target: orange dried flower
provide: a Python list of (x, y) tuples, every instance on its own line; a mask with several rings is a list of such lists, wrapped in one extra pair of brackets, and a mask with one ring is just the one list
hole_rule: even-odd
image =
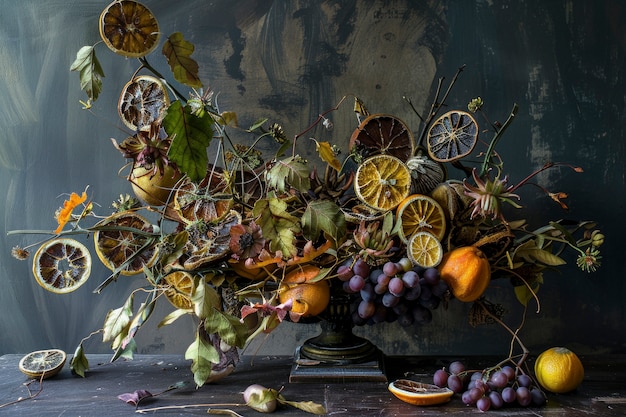
[(55, 232), (56, 234), (60, 233), (67, 222), (70, 221), (72, 215), (72, 211), (80, 204), (86, 201), (87, 197), (86, 192), (83, 192), (81, 196), (73, 192), (72, 192), (69, 199), (65, 201), (63, 206), (58, 212), (57, 217), (58, 226)]

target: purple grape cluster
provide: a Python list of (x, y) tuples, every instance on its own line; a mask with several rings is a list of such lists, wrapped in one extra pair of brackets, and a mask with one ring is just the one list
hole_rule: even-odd
[(354, 295), (354, 304), (352, 319), (355, 325), (362, 325), (396, 321), (401, 325), (406, 327), (416, 324), (425, 324), (432, 322), (432, 311), (439, 306), (443, 297), (448, 291), (448, 285), (440, 279), (439, 272), (436, 268), (424, 268), (414, 266), (408, 258), (402, 258), (396, 262), (389, 261), (378, 267), (373, 267), (359, 257), (355, 260), (351, 259), (337, 268), (337, 276), (343, 283), (344, 292)]
[(439, 369), (433, 374), (433, 383), (440, 387), (447, 387), (456, 393), (461, 394), (461, 400), (467, 405), (474, 405), (481, 411), (487, 411), (491, 409), (499, 409), (506, 406), (543, 406), (547, 400), (545, 393), (538, 387), (534, 385), (532, 378), (525, 373), (517, 373), (512, 366), (504, 366), (491, 372), (483, 371), (467, 371), (465, 365), (459, 361), (454, 361), (447, 368)]

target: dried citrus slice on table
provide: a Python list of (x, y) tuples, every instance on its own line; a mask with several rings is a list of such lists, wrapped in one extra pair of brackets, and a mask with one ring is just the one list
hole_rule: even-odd
[(134, 212), (128, 211), (114, 214), (103, 220), (96, 226), (98, 230), (94, 235), (94, 244), (96, 252), (99, 258), (106, 267), (123, 275), (135, 275), (141, 273), (144, 266), (151, 267), (158, 257), (156, 241), (153, 235), (154, 227), (145, 218)]
[(414, 149), (414, 139), (411, 131), (403, 121), (396, 117), (385, 114), (373, 114), (364, 119), (359, 126), (353, 133), (350, 139), (349, 149), (352, 151), (356, 148), (366, 157), (381, 154), (385, 154), (395, 156), (405, 162), (413, 155)]
[(90, 253), (86, 247), (81, 243), (73, 239), (67, 238), (57, 238), (49, 241), (40, 246), (33, 259), (33, 273), (38, 284), (47, 290), (59, 294), (72, 292), (77, 289), (86, 282), (90, 274), (92, 262)]
[(193, 276), (191, 273), (184, 271), (176, 271), (169, 274), (164, 277), (164, 282), (167, 286), (164, 293), (167, 298), (173, 306), (179, 309), (189, 310), (193, 308), (193, 304), (191, 298), (194, 287), (194, 281)]
[(397, 207), (403, 199), (407, 197), (409, 193), (411, 185), (411, 176), (408, 167), (399, 159), (390, 155), (377, 155), (368, 158), (361, 164), (357, 170), (354, 181), (355, 192), (358, 198), (368, 206), (376, 210), (383, 211), (391, 210)]
[(441, 388), (435, 385), (429, 384), (404, 379), (400, 379), (388, 384), (388, 390), (401, 400), (411, 404), (421, 406), (434, 405), (448, 402), (454, 393), (453, 391), (448, 388)]
[(32, 352), (22, 357), (19, 362), (18, 367), (22, 373), (32, 378), (41, 378), (46, 379), (59, 373), (62, 369), (66, 361), (66, 353), (59, 349), (49, 349), (47, 350), (41, 350)]
[(444, 162), (448, 162), (456, 160), (466, 156), (471, 153), (477, 143), (478, 133), (478, 126), (472, 115), (466, 112), (454, 110), (444, 114), (435, 121), (428, 131), (427, 142), (429, 155), (436, 161)]
[(426, 231), (431, 233), (439, 240), (443, 239), (446, 228), (446, 221), (445, 214), (441, 206), (435, 200), (428, 196), (420, 194), (414, 194), (404, 199), (398, 206), (396, 213), (396, 218), (401, 224), (399, 231), (399, 237), (406, 242), (415, 232)]
[(426, 268), (435, 267), (441, 262), (443, 255), (443, 249), (439, 240), (435, 236), (428, 232), (417, 232), (411, 236), (407, 244), (407, 255), (413, 264)]
[(139, 75), (130, 80), (123, 88), (118, 101), (118, 113), (123, 123), (129, 128), (134, 131), (138, 130), (162, 118), (164, 112), (170, 104), (170, 100), (166, 90), (163, 84), (158, 78), (147, 75)]
[(101, 37), (109, 49), (116, 53), (126, 57), (143, 57), (153, 51), (158, 45), (160, 34), (158, 23), (153, 13), (144, 5), (138, 2), (130, 0), (116, 0), (109, 4), (102, 12), (100, 16), (100, 24), (99, 28)]

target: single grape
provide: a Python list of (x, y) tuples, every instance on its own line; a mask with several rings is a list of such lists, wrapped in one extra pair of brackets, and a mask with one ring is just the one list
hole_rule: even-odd
[(389, 292), (390, 292), (396, 296), (399, 297), (403, 295), (405, 291), (404, 283), (402, 279), (397, 277), (392, 277), (394, 278), (391, 278), (388, 284), (388, 288)]
[(377, 277), (377, 279), (376, 283), (379, 284), (387, 286), (389, 283), (391, 279), (391, 277), (383, 273)]
[(476, 371), (477, 372), (473, 372), (470, 378), (471, 381), (474, 381), (482, 379), (482, 372)]
[(374, 323), (381, 323), (386, 321), (387, 319), (387, 308), (382, 304), (376, 304), (374, 313), (371, 317)]
[(349, 280), (354, 274), (353, 270), (348, 266), (346, 265), (340, 265), (337, 269), (337, 274), (339, 279), (344, 282)]
[(375, 302), (362, 300), (359, 304), (358, 307), (358, 314), (361, 318), (366, 319), (372, 317), (376, 309), (376, 307)]
[(399, 303), (394, 306), (393, 306), (392, 310), (398, 315), (403, 315), (408, 313), (409, 311), (409, 305), (401, 299)]
[(461, 399), (464, 404), (468, 405), (472, 405), (476, 402), (472, 399), (471, 392), (468, 390), (462, 393)]
[(415, 265), (410, 269), (418, 273), (419, 276), (421, 276), (425, 270), (425, 268), (419, 265)]
[(432, 294), (438, 297), (443, 297), (445, 293), (449, 290), (448, 284), (444, 281), (440, 280), (437, 284), (431, 287)]
[(474, 383), (474, 387), (480, 390), (484, 393), (486, 393), (490, 391), (488, 384), (481, 379), (479, 380), (475, 380)]
[(496, 389), (497, 388), (501, 389), (508, 385), (509, 380), (507, 375), (502, 371), (496, 371), (491, 375), (490, 380), (490, 381)]
[(473, 388), (468, 391), (469, 393), (470, 398), (472, 402), (472, 404), (475, 404), (478, 400), (484, 396), (484, 392), (477, 388)]
[(396, 275), (400, 270), (397, 264), (393, 262), (387, 261), (383, 266), (383, 271), (387, 276), (392, 277)]
[(399, 297), (390, 292), (386, 292), (383, 296), (382, 300), (382, 304), (386, 307), (393, 307), (397, 305), (399, 303), (400, 299)]
[(374, 284), (378, 283), (378, 279), (379, 275), (383, 275), (383, 273), (382, 269), (378, 268), (371, 270), (371, 271), (368, 277), (370, 281)]
[(527, 387), (521, 386), (519, 387), (518, 387), (516, 391), (516, 395), (517, 403), (521, 406), (525, 407), (530, 405), (532, 400), (532, 397), (530, 391)]
[(516, 375), (515, 369), (512, 367), (507, 365), (507, 366), (502, 367), (501, 371), (507, 376), (509, 382), (514, 380)]
[(430, 310), (435, 310), (439, 307), (441, 300), (440, 298), (433, 296), (432, 295), (430, 299), (424, 300), (420, 299), (419, 302), (421, 305)]
[(342, 287), (344, 292), (349, 294), (353, 294), (357, 291), (353, 291), (350, 286), (350, 282), (348, 281), (342, 283)]
[(489, 397), (481, 397), (476, 403), (476, 405), (479, 410), (484, 412), (489, 410), (491, 406), (491, 401)]
[(396, 263), (401, 267), (401, 271), (407, 272), (411, 270), (413, 267), (413, 265), (410, 259), (405, 257), (403, 257)]
[(446, 387), (449, 376), (448, 372), (445, 371), (445, 369), (439, 369), (434, 373), (433, 378), (433, 383), (439, 387)]
[(547, 398), (544, 392), (540, 389), (535, 387), (530, 390), (531, 396), (531, 400), (532, 404), (538, 406), (542, 406), (546, 404), (547, 400)]
[(459, 393), (463, 392), (464, 388), (462, 379), (457, 375), (455, 374), (450, 374), (448, 378), (447, 383), (448, 388), (455, 392), (455, 393)]
[(466, 367), (464, 363), (460, 361), (456, 360), (458, 361), (454, 361), (449, 364), (448, 369), (452, 374), (459, 374), (465, 371)]
[(348, 282), (349, 284), (349, 288), (354, 292), (359, 292), (364, 287), (366, 282), (362, 275), (353, 275)]
[(371, 283), (367, 282), (360, 291), (360, 295), (363, 301), (371, 301), (373, 302), (376, 298), (376, 294), (374, 290), (374, 287)]
[(411, 288), (409, 288), (404, 294), (404, 298), (408, 301), (413, 301), (418, 300), (421, 294), (421, 287), (419, 284)]
[(414, 287), (419, 285), (419, 277), (417, 273), (411, 270), (406, 272), (402, 275), (402, 280), (407, 288), (414, 288)]
[(440, 278), (440, 274), (438, 269), (433, 267), (429, 267), (431, 268), (426, 268), (423, 273), (422, 276), (427, 284), (433, 286), (437, 284), (439, 282)]
[(432, 320), (432, 312), (429, 310), (420, 305), (415, 305), (412, 311), (412, 313), (416, 323), (421, 324), (427, 324), (431, 322)]
[(517, 377), (517, 382), (519, 386), (529, 388), (532, 386), (532, 380), (529, 375), (524, 374), (522, 374)]
[(495, 409), (499, 409), (503, 407), (504, 403), (501, 393), (497, 391), (491, 391), (489, 394), (489, 398), (491, 402), (491, 408)]
[(388, 289), (388, 286), (384, 284), (379, 284), (381, 283), (374, 285), (374, 292), (379, 295), (382, 295), (386, 293)]
[(506, 387), (502, 390), (501, 395), (504, 402), (510, 404), (515, 402), (517, 398), (516, 390), (514, 388), (510, 387)]
[(354, 311), (351, 315), (353, 324), (357, 326), (362, 326), (368, 321), (359, 315), (358, 311)]
[(352, 270), (353, 268), (354, 274), (359, 275), (363, 277), (365, 277), (369, 276), (371, 268), (370, 267), (365, 261), (360, 258), (355, 261)]
[(431, 299), (432, 297), (432, 293), (431, 288), (425, 285), (421, 285), (421, 288), (420, 301), (424, 301), (425, 302)]

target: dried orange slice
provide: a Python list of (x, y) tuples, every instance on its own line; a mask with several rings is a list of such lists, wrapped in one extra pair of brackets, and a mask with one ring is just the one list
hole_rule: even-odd
[(136, 58), (145, 56), (154, 50), (158, 45), (160, 34), (158, 23), (153, 13), (144, 5), (136, 1), (128, 0), (115, 0), (104, 9), (100, 16), (100, 35), (104, 42), (110, 50), (125, 57)]
[(443, 257), (443, 249), (439, 240), (435, 236), (428, 232), (417, 232), (411, 236), (407, 244), (407, 255), (414, 265), (418, 265), (425, 268), (435, 267), (440, 264)]
[(73, 239), (67, 238), (57, 238), (49, 241), (40, 246), (33, 259), (33, 273), (38, 284), (47, 290), (54, 293), (60, 294), (72, 292), (84, 284), (87, 280), (90, 274), (92, 263), (90, 254), (87, 248), (81, 243)]
[(22, 357), (18, 364), (19, 371), (32, 378), (41, 378), (45, 379), (55, 375), (61, 371), (66, 361), (66, 353), (59, 349), (50, 349), (46, 350), (41, 350), (32, 352)]
[(189, 310), (193, 309), (193, 305), (191, 298), (194, 288), (194, 281), (193, 276), (191, 273), (184, 271), (176, 271), (169, 274), (164, 277), (164, 282), (167, 286), (164, 293), (167, 298), (173, 306), (179, 309)]
[(400, 379), (388, 384), (388, 390), (401, 400), (411, 404), (421, 406), (434, 405), (448, 402), (454, 393), (453, 391), (448, 388), (441, 388), (435, 385), (429, 384), (404, 379)]
[(149, 125), (155, 121), (161, 119), (170, 102), (169, 97), (163, 84), (158, 78), (147, 75), (139, 75), (130, 80), (123, 88), (118, 101), (118, 113), (123, 123), (129, 128), (134, 131), (138, 130)]
[(187, 178), (183, 182), (176, 190), (173, 200), (173, 207), (175, 214), (175, 219), (186, 224), (191, 224), (198, 221), (213, 222), (220, 219), (229, 213), (234, 201), (229, 185), (225, 176), (221, 169), (209, 167), (207, 174), (203, 180), (199, 183), (193, 182)]
[(439, 240), (443, 239), (446, 228), (446, 221), (445, 214), (442, 208), (433, 198), (420, 194), (413, 194), (404, 199), (398, 206), (396, 213), (396, 218), (401, 224), (399, 230), (399, 237), (406, 243), (412, 234), (417, 232), (424, 231), (430, 232)]
[(478, 134), (478, 126), (475, 120), (471, 114), (463, 111), (454, 110), (444, 114), (436, 120), (428, 131), (427, 142), (429, 155), (436, 161), (444, 162), (448, 162), (456, 160), (468, 155), (474, 148), (477, 142)]
[(405, 162), (413, 155), (414, 149), (414, 138), (412, 132), (403, 121), (396, 117), (385, 114), (373, 114), (364, 119), (353, 133), (350, 139), (349, 146), (350, 152), (356, 148), (363, 157), (367, 157), (379, 154), (385, 154), (394, 156)]
[(96, 225), (97, 231), (94, 235), (94, 244), (96, 252), (100, 260), (108, 269), (126, 276), (140, 274), (145, 266), (150, 268), (155, 262), (158, 255), (156, 241), (153, 236), (154, 228), (145, 218), (132, 211), (125, 211), (108, 217)]
[(367, 158), (358, 168), (355, 176), (354, 183), (355, 193), (360, 200), (368, 206), (376, 210), (383, 211), (391, 210), (397, 207), (400, 202), (408, 196), (411, 185), (411, 177), (409, 169), (400, 159), (390, 155), (378, 155)]

